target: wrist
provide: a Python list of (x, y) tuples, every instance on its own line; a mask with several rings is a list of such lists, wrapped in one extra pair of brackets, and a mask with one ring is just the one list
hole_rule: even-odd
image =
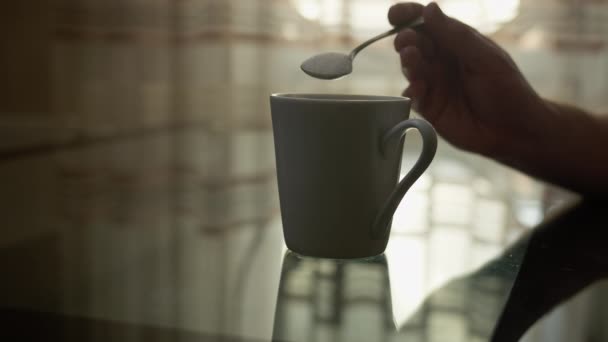
[(525, 124), (525, 134), (514, 140), (509, 148), (495, 159), (530, 175), (562, 187), (582, 194), (595, 196), (599, 195), (604, 196), (608, 190), (608, 186), (602, 181), (608, 172), (608, 161), (602, 148), (608, 144), (608, 124), (603, 117), (599, 117), (574, 107), (546, 100), (543, 100), (543, 105), (538, 108)]
[(549, 101), (543, 99), (539, 97), (522, 109), (519, 116), (520, 122), (514, 125), (498, 138), (497, 148), (490, 157), (504, 164), (521, 170), (525, 170), (526, 166), (532, 164), (540, 157), (539, 155), (545, 153), (555, 147), (556, 142), (562, 129), (556, 129), (556, 124), (559, 120), (559, 107)]

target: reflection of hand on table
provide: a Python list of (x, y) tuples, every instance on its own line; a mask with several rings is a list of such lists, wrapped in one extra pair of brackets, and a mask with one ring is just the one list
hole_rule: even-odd
[[(418, 309), (400, 328), (400, 333), (407, 335), (412, 331), (419, 329), (421, 324), (426, 324), (427, 334), (432, 333), (436, 340), (455, 341), (468, 341), (472, 338), (481, 341), (486, 341), (490, 339), (494, 327), (501, 313), (517, 275), (520, 263), (524, 256), (529, 239), (529, 234), (519, 240), (497, 258), (489, 262), (473, 273), (456, 278), (436, 290), (428, 296)], [(461, 331), (463, 336), (453, 336)], [(437, 328), (445, 324), (445, 329)]]
[(451, 317), (456, 321), (461, 320), (465, 328), (480, 340), (499, 341), (518, 341), (530, 327), (551, 310), (595, 282), (608, 277), (608, 252), (604, 246), (608, 239), (606, 203), (585, 201), (560, 213), (517, 241), (499, 257), (469, 275), (453, 280), (430, 295), (411, 318), (401, 328), (402, 333), (418, 327), (431, 314), (446, 313), (445, 317)]
[(608, 277), (608, 251), (605, 246), (608, 239), (608, 203), (588, 201), (584, 201), (554, 217), (533, 231), (527, 252), (505, 308), (495, 330), (493, 341), (516, 341), (537, 321), (561, 303), (569, 299), (592, 284)]

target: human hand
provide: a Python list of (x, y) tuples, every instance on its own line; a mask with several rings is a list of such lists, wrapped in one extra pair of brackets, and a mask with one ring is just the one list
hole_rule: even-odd
[(417, 30), (405, 29), (395, 37), (395, 49), (399, 52), (404, 74), (410, 83), (403, 95), (412, 98), (414, 109), (426, 118), (447, 141), (460, 148), (498, 159), (508, 159), (514, 144), (525, 145), (534, 144), (536, 138), (550, 123), (549, 105), (534, 92), (507, 53), (497, 45), (474, 29), (455, 19), (445, 15), (435, 2), (425, 6), (415, 3), (400, 3), (389, 8), (388, 19), (393, 26), (404, 24), (422, 15), (425, 20), (424, 28)]

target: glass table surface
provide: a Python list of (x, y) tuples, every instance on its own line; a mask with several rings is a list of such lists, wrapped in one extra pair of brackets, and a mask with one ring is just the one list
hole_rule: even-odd
[[(0, 236), (0, 314), (3, 324), (0, 334), (19, 339), (85, 341), (110, 340), (141, 341), (514, 341), (607, 340), (606, 318), (607, 288), (602, 280), (608, 271), (607, 217), (604, 203), (585, 199), (555, 208), (540, 219), (528, 195), (494, 191), (492, 178), (453, 181), (463, 170), (452, 166), (446, 179), (441, 168), (454, 162), (445, 150), (428, 173), (406, 197), (394, 219), (389, 245), (383, 254), (366, 259), (342, 260), (312, 258), (291, 253), (284, 245), (269, 132), (238, 135), (201, 132), (194, 127), (121, 139), (25, 151), (21, 154), (0, 154), (1, 200), (4, 232)], [(544, 221), (538, 228), (520, 223)]]

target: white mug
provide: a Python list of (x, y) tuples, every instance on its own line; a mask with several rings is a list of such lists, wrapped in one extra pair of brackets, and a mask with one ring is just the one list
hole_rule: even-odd
[[(270, 99), (280, 203), (284, 237), (287, 247), (295, 253), (310, 256), (332, 258), (358, 258), (379, 255), (386, 249), (393, 215), (403, 196), (430, 164), (436, 152), (437, 140), (433, 127), (422, 119), (409, 119), (410, 100), (404, 97), (315, 94), (272, 94)], [(418, 129), (423, 139), (423, 147), (419, 158), (412, 168), (399, 183), (399, 179), (404, 134), (410, 128)]]

